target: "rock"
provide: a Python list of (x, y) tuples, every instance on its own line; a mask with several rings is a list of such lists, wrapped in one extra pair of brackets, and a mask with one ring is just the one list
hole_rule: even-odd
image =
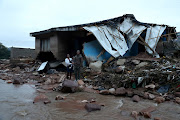
[(109, 91), (110, 94), (115, 94), (115, 89), (114, 88), (110, 88)]
[(175, 100), (176, 103), (180, 104), (180, 98), (178, 97), (176, 97)]
[(92, 98), (87, 100), (91, 103), (96, 102), (95, 98)]
[(171, 100), (175, 99), (174, 98), (174, 95), (172, 94), (168, 94), (167, 97)]
[(67, 93), (76, 92), (77, 88), (78, 90), (78, 85), (77, 81), (67, 80), (65, 80), (62, 85), (61, 91)]
[(55, 100), (63, 100), (67, 98), (61, 95), (57, 95), (55, 98)]
[(132, 97), (134, 95), (133, 91), (129, 90), (126, 90), (126, 91), (128, 97)]
[(161, 120), (161, 118), (155, 117), (154, 120)]
[(101, 106), (97, 104), (92, 103), (88, 103), (85, 105), (85, 109), (89, 112), (99, 110), (101, 110)]
[(177, 97), (180, 97), (180, 92), (176, 92), (173, 94)]
[(138, 95), (134, 95), (132, 99), (134, 103), (135, 102), (139, 102), (140, 101), (140, 97)]
[(13, 82), (11, 80), (7, 80), (6, 83), (10, 83), (9, 84)]
[(156, 97), (152, 94), (149, 94), (149, 99), (152, 100)]
[(146, 85), (145, 88), (148, 89), (148, 88), (153, 89), (155, 88), (155, 85), (153, 84), (149, 84), (151, 85)]
[(42, 94), (39, 95), (34, 98), (33, 104), (34, 103), (41, 102), (45, 102), (46, 100), (46, 102), (49, 101), (50, 101), (46, 95)]
[(102, 62), (100, 61), (96, 61), (98, 62), (91, 63), (89, 64), (89, 68), (90, 68), (94, 71), (96, 71), (101, 72)]
[(125, 67), (126, 66), (118, 66), (115, 70), (116, 73), (122, 73), (124, 71)]
[(85, 83), (84, 84), (83, 80), (77, 80), (78, 84), (83, 86)]
[(144, 96), (144, 92), (141, 90), (134, 90), (134, 92), (133, 90), (134, 94), (139, 96), (142, 97)]
[(98, 93), (105, 95), (109, 95), (109, 93), (110, 95), (109, 90), (102, 90)]
[(125, 95), (126, 93), (126, 89), (123, 87), (119, 88), (117, 88), (115, 92), (115, 95)]
[(20, 84), (20, 81), (19, 80), (15, 80), (14, 79), (13, 84)]
[(145, 92), (143, 97), (144, 99), (148, 99), (149, 97), (149, 93), (147, 92)]
[(161, 97), (157, 97), (153, 100), (155, 100), (155, 102), (159, 104), (159, 103), (163, 103), (165, 100), (165, 98)]
[(143, 67), (147, 65), (149, 63), (145, 62), (141, 62), (141, 63), (135, 66), (138, 68)]
[(85, 103), (89, 103), (89, 101), (87, 100), (83, 100), (80, 102)]
[(137, 65), (141, 62), (138, 60), (132, 60), (132, 63), (136, 65)]
[(45, 102), (44, 100), (44, 104), (52, 103), (51, 102), (50, 100), (46, 100)]
[(143, 116), (146, 118), (151, 118), (151, 114), (148, 112), (144, 112)]
[(138, 112), (136, 111), (132, 111), (131, 116), (132, 114), (132, 118), (133, 117), (137, 120), (138, 118)]
[(121, 66), (122, 64), (123, 66), (126, 61), (126, 59), (118, 59), (117, 61), (117, 65), (120, 65)]
[(152, 106), (147, 108), (146, 108), (140, 111), (140, 114), (143, 115), (146, 113), (150, 113), (156, 110), (156, 108)]
[(78, 88), (79, 93), (80, 92), (85, 90), (83, 89), (86, 88), (82, 85), (81, 84)]

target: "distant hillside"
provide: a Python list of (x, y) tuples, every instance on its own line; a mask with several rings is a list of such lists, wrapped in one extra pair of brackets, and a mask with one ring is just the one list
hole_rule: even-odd
[(6, 47), (1, 43), (0, 44), (0, 59), (9, 59), (10, 57), (10, 49)]

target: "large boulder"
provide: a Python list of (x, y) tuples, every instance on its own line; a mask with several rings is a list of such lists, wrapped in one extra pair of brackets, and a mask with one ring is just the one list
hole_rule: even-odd
[(69, 80), (65, 80), (62, 85), (61, 91), (67, 93), (76, 92), (77, 89), (78, 91), (78, 82), (76, 81)]
[(89, 68), (90, 68), (94, 71), (101, 72), (102, 62), (103, 61), (96, 61), (98, 62), (94, 62), (89, 64)]
[(119, 88), (117, 88), (115, 92), (115, 96), (116, 94), (118, 96), (119, 94), (119, 96), (127, 94), (126, 93), (126, 89), (123, 87)]
[(91, 103), (89, 103), (85, 105), (85, 109), (89, 112), (99, 110), (101, 110), (101, 106), (97, 104)]

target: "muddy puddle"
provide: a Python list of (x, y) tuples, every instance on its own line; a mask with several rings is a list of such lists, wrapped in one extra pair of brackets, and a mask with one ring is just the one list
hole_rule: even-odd
[[(84, 92), (80, 92), (72, 94), (63, 94), (59, 92), (49, 91), (43, 91), (46, 96), (51, 100), (50, 104), (37, 103), (33, 104), (33, 100), (38, 94), (42, 94), (42, 91), (40, 90), (37, 91), (34, 85), (26, 84), (22, 85), (18, 85), (8, 84), (2, 80), (0, 80), (0, 120), (93, 120), (131, 120), (135, 119), (130, 115), (132, 111), (139, 111), (150, 106), (154, 106), (158, 109), (151, 113), (152, 119), (157, 116), (163, 120), (180, 120), (180, 107), (178, 104), (171, 102), (166, 102), (161, 104), (157, 104), (152, 101), (148, 100), (142, 100), (138, 103), (132, 102), (131, 98), (118, 97), (112, 96), (105, 96), (97, 94)], [(80, 102), (83, 100), (93, 99), (91, 98), (96, 99), (97, 103), (101, 103), (106, 105), (100, 110), (102, 111), (97, 111), (88, 113), (84, 108), (85, 103)], [(57, 95), (61, 95), (66, 96), (65, 100), (56, 101), (55, 98)], [(140, 118), (144, 120), (144, 117)]]

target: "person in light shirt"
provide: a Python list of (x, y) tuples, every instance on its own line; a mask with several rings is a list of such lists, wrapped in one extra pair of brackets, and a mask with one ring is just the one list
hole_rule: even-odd
[(73, 70), (72, 59), (72, 57), (71, 59), (69, 54), (67, 54), (67, 58), (65, 60), (66, 65), (67, 69), (67, 79), (71, 79), (71, 75)]

